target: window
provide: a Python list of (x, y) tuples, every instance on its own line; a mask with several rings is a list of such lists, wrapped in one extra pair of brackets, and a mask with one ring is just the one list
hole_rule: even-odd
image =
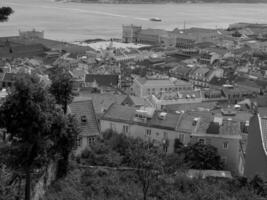
[(123, 133), (128, 133), (129, 131), (129, 126), (127, 125), (123, 125)]
[(151, 129), (146, 129), (146, 136), (151, 136)]
[(205, 144), (205, 142), (206, 144), (205, 139), (201, 138), (197, 140), (199, 141), (198, 142), (201, 144)]
[(79, 147), (81, 146), (82, 137), (80, 136), (79, 135), (76, 139), (76, 146)]
[(87, 141), (88, 145), (95, 143), (95, 137), (87, 137)]
[(228, 149), (228, 142), (223, 142), (223, 149)]

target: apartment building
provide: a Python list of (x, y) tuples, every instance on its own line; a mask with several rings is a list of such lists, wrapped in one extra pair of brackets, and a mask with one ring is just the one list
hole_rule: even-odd
[(242, 138), (241, 133), (240, 122), (234, 118), (215, 116), (210, 112), (206, 111), (191, 111), (170, 113), (159, 111), (151, 107), (145, 107), (137, 108), (115, 104), (112, 104), (100, 120), (101, 132), (112, 130), (116, 132), (127, 136), (136, 138), (137, 137), (152, 142), (157, 145), (162, 147), (167, 153), (173, 152), (175, 139), (179, 139), (184, 144), (200, 142), (214, 146), (218, 149), (218, 152), (221, 157), (226, 169), (241, 175), (244, 173), (244, 156), (241, 142)]
[(193, 85), (190, 83), (185, 81), (170, 77), (166, 76), (162, 76), (158, 75), (160, 76), (154, 76), (138, 77), (134, 79), (132, 87), (133, 93), (135, 96), (144, 97), (154, 94), (155, 95), (163, 93), (179, 91), (189, 91), (193, 90)]
[(76, 98), (69, 106), (69, 113), (74, 115), (77, 121), (80, 132), (76, 140), (75, 146), (73, 150), (74, 150), (74, 155), (80, 155), (84, 149), (89, 148), (91, 144), (93, 144), (96, 140), (100, 133), (100, 131), (95, 113), (95, 112), (92, 99), (86, 98)]
[(107, 111), (102, 118), (100, 122), (101, 132), (104, 132), (110, 129), (118, 133), (124, 134), (127, 136), (136, 138), (137, 137), (141, 138), (145, 140), (153, 142), (157, 145), (162, 146), (166, 152), (171, 153), (174, 149), (174, 142), (176, 138), (185, 144), (189, 143), (190, 139), (190, 134), (180, 134), (176, 131), (177, 127), (181, 114), (175, 114), (157, 111), (151, 107), (143, 107), (138, 109), (131, 107), (114, 104), (113, 103)]
[(241, 149), (241, 138), (240, 122), (229, 118), (218, 117), (214, 117), (211, 113), (206, 111), (202, 112), (192, 111), (184, 113), (182, 117), (179, 122), (178, 128), (177, 130), (179, 134), (186, 134), (190, 133), (192, 143), (200, 142), (204, 144), (208, 144), (216, 147), (221, 158), (224, 163), (226, 169), (239, 174), (242, 175), (244, 171), (244, 162), (243, 155)]
[(157, 109), (159, 110), (164, 109), (164, 107), (168, 105), (187, 104), (201, 103), (203, 99), (202, 94), (200, 90), (193, 90), (191, 91), (184, 91), (168, 92), (155, 95), (152, 95), (150, 99), (151, 104)]

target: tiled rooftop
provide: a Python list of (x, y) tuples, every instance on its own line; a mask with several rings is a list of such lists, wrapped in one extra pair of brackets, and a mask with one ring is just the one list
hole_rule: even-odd
[(155, 78), (149, 77), (150, 78), (145, 77), (141, 77), (136, 80), (143, 85), (149, 86), (160, 85), (173, 86), (178, 85), (176, 86), (182, 85), (191, 86), (191, 83), (181, 80), (177, 79), (171, 80), (170, 78), (166, 77), (153, 77)]
[[(195, 131), (196, 130), (203, 132), (204, 131), (205, 133), (207, 129), (209, 125), (209, 124), (213, 119), (213, 118), (210, 112), (205, 111), (201, 112), (193, 111), (188, 111), (183, 114), (180, 121), (179, 120), (178, 130), (184, 132), (191, 133)], [(198, 127), (193, 123), (195, 119), (198, 119), (199, 120)]]
[(200, 98), (201, 96), (201, 91), (195, 91), (191, 90), (193, 91), (189, 91), (173, 92), (168, 92), (156, 95), (157, 98), (163, 100), (176, 100), (190, 98)]
[[(78, 122), (80, 130), (80, 135), (85, 136), (92, 136), (99, 135), (99, 130), (95, 114), (93, 106), (93, 103), (91, 99), (79, 99), (75, 100), (69, 105), (70, 111), (76, 118)], [(85, 121), (81, 121), (84, 117)]]
[[(222, 124), (217, 127), (219, 128), (215, 128), (218, 126), (213, 126), (214, 122), (214, 117), (211, 112), (203, 111), (189, 111), (184, 113), (179, 122), (178, 129), (180, 131), (191, 133), (198, 135), (208, 135), (212, 136), (216, 135), (223, 136), (240, 136), (241, 132), (240, 127), (240, 123), (231, 119), (226, 119), (222, 118)], [(193, 122), (197, 120), (197, 124)]]
[(175, 130), (178, 122), (179, 120), (180, 114), (175, 114), (167, 113), (166, 118), (167, 119), (159, 119), (158, 114), (159, 116), (159, 112), (154, 112), (152, 118), (147, 120), (146, 122), (142, 122), (134, 120), (136, 112), (136, 109), (132, 107), (125, 106), (114, 104), (110, 106), (110, 107), (104, 115), (102, 119), (103, 119), (125, 123), (139, 124), (144, 126), (164, 129)]
[(104, 110), (108, 109), (113, 103), (120, 104), (124, 101), (127, 96), (125, 95), (116, 95), (106, 94), (90, 93), (86, 91), (81, 91), (79, 97), (76, 97), (77, 99), (82, 98), (90, 98), (92, 99), (95, 111), (98, 114), (102, 114)]
[(85, 82), (87, 82), (91, 83), (95, 81), (96, 81), (99, 86), (114, 86), (114, 87), (118, 85), (119, 78), (118, 75), (108, 74), (86, 74), (85, 78)]

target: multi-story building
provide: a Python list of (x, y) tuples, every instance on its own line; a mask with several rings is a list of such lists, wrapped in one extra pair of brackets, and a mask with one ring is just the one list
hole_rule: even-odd
[(113, 104), (106, 112), (102, 118), (100, 123), (101, 125), (101, 131), (104, 132), (110, 129), (118, 133), (124, 134), (127, 136), (136, 138), (138, 137), (148, 141), (154, 142), (155, 144), (163, 147), (167, 153), (173, 152), (175, 138), (180, 139), (183, 143), (187, 144), (190, 140), (190, 134), (179, 134), (176, 130), (178, 122), (182, 114), (174, 114), (163, 112), (154, 111), (156, 109), (149, 107), (145, 107), (137, 109), (133, 107), (131, 107)]
[(166, 30), (158, 29), (143, 29), (139, 32), (138, 37), (138, 41), (139, 43), (155, 45), (160, 45), (165, 43), (166, 41), (166, 37), (168, 37), (169, 36), (167, 31)]
[(212, 65), (215, 61), (220, 59), (221, 58), (220, 55), (214, 52), (205, 51), (201, 51), (203, 52), (200, 52), (200, 56), (198, 60), (201, 64), (203, 64)]
[(169, 71), (169, 74), (173, 77), (184, 80), (189, 80), (189, 74), (192, 69), (192, 68), (187, 66), (184, 64), (177, 63), (177, 66), (176, 66)]
[(85, 82), (84, 83), (85, 87), (113, 87), (115, 88), (120, 87), (120, 79), (119, 75), (113, 74), (86, 74), (85, 78)]
[(207, 75), (210, 70), (209, 68), (205, 67), (196, 67), (190, 71), (189, 76), (189, 82), (190, 82), (196, 87), (207, 88), (209, 86), (208, 82)]
[(222, 117), (215, 117), (209, 112), (195, 112), (193, 111), (184, 113), (178, 124), (178, 132), (186, 134), (190, 133), (192, 143), (200, 142), (204, 144), (208, 144), (213, 146), (217, 148), (219, 155), (220, 155), (225, 166), (225, 169), (233, 171), (237, 173), (242, 174), (244, 165), (241, 150), (240, 142), (242, 138), (241, 136), (240, 123), (229, 118), (225, 119)]
[(44, 31), (37, 31), (34, 29), (31, 31), (20, 31), (19, 29), (19, 37), (23, 39), (44, 39)]
[(69, 106), (69, 113), (74, 115), (77, 121), (80, 132), (76, 139), (76, 141), (74, 149), (74, 155), (78, 155), (81, 154), (84, 149), (89, 148), (90, 148), (91, 143), (92, 145), (96, 140), (100, 133), (100, 131), (94, 109), (93, 103), (91, 99), (85, 98), (77, 98), (79, 99), (74, 99), (74, 100)]
[(144, 107), (138, 108), (114, 104), (113, 103), (100, 120), (101, 127), (101, 131), (104, 132), (108, 130), (112, 130), (120, 134), (124, 134), (130, 137), (138, 137), (142, 139), (150, 141), (159, 146), (161, 146), (169, 153), (173, 152), (175, 139), (179, 139), (184, 144), (200, 142), (211, 145), (216, 147), (225, 165), (225, 169), (230, 170), (239, 174), (243, 174), (244, 168), (244, 159), (241, 144), (242, 135), (241, 135), (240, 122), (234, 118), (228, 118), (221, 116), (214, 116), (211, 112), (205, 111), (191, 111), (170, 113), (158, 111), (154, 108), (148, 107)]
[(138, 36), (139, 32), (143, 29), (142, 28), (141, 26), (128, 25), (124, 25), (126, 26), (123, 26), (122, 38), (123, 42), (128, 43), (137, 43), (138, 41)]
[(201, 103), (203, 99), (202, 94), (200, 90), (193, 90), (191, 91), (185, 91), (177, 92), (179, 91), (173, 92), (169, 92), (151, 96), (150, 101), (155, 108), (159, 110), (165, 109), (163, 108), (168, 105), (186, 104)]
[(243, 87), (228, 85), (224, 85), (222, 89), (222, 91), (224, 95), (227, 99), (229, 103), (233, 103), (236, 104), (238, 102), (243, 100), (247, 98), (255, 97), (256, 95), (256, 93), (255, 92), (250, 90)]
[(133, 94), (140, 97), (145, 97), (150, 95), (155, 94), (155, 95), (168, 92), (187, 91), (191, 91), (193, 90), (193, 86), (191, 83), (174, 78), (173, 78), (166, 76), (148, 76), (146, 77), (139, 77), (135, 78), (133, 84), (132, 88), (133, 90)]

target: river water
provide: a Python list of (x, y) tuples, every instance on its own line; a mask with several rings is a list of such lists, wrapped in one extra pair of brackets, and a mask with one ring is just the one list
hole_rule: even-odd
[[(267, 4), (221, 4), (217, 3), (211, 4), (206, 4), (202, 3), (196, 4), (90, 4), (53, 2), (52, 0), (1, 0), (0, 6), (7, 5), (12, 7), (15, 11), (8, 22), (0, 23), (0, 36), (18, 35), (18, 30), (29, 30), (34, 28), (38, 30), (45, 30), (45, 38), (55, 39), (63, 41), (73, 41), (97, 38), (121, 38), (122, 24), (134, 24), (143, 26), (145, 28), (160, 28), (170, 30), (177, 28), (183, 28), (185, 23), (186, 28), (191, 27), (226, 28), (229, 24), (237, 22), (267, 23)], [(148, 20), (154, 17), (162, 18), (162, 22), (153, 22)]]

